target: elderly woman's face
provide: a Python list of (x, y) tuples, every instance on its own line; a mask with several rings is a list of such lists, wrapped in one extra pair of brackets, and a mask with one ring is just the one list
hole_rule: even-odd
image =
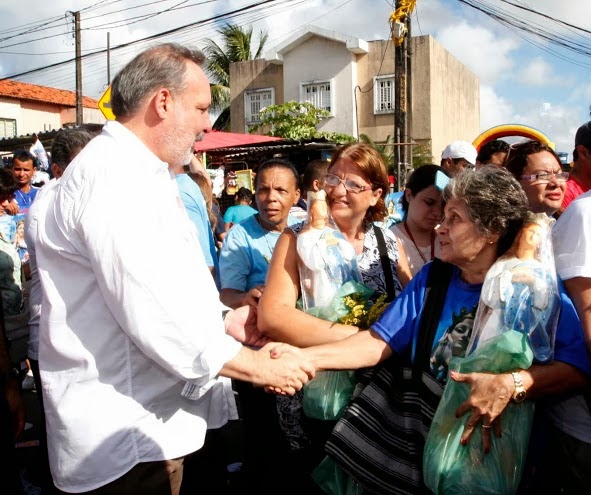
[(536, 213), (545, 213), (551, 216), (561, 205), (563, 200), (566, 187), (566, 180), (559, 180), (553, 175), (550, 180), (539, 180), (533, 177), (538, 174), (555, 174), (562, 172), (561, 166), (553, 155), (547, 151), (543, 151), (528, 155), (527, 164), (523, 171), (522, 176), (530, 176), (525, 179), (520, 179), (520, 183), (527, 196), (530, 210)]
[(451, 263), (463, 269), (466, 264), (474, 262), (481, 254), (486, 247), (490, 245), (490, 238), (482, 235), (479, 231), (477, 226), (470, 218), (465, 203), (456, 199), (450, 199), (445, 206), (444, 211), (444, 218), (437, 232), (440, 245), (440, 257), (443, 261)]

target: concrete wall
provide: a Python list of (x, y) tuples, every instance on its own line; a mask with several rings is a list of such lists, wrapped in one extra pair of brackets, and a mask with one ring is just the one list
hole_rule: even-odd
[[(89, 108), (83, 107), (83, 122), (87, 124), (104, 124), (107, 120), (99, 109)], [(75, 124), (76, 120), (76, 108), (66, 107), (61, 110), (60, 114), (60, 118), (62, 125), (71, 124)]]
[(385, 141), (389, 135), (393, 137), (394, 113), (374, 114), (374, 77), (380, 75), (394, 75), (394, 50), (393, 43), (384, 40), (369, 42), (369, 53), (358, 56), (357, 70), (359, 87), (356, 92), (359, 126), (359, 133), (367, 135), (376, 142)]
[(437, 164), (440, 159), (442, 151), (449, 142), (460, 139), (471, 142), (480, 134), (480, 109), (479, 80), (475, 75), (431, 37), (422, 37), (427, 39), (429, 45), (430, 61), (430, 89), (431, 122), (432, 152)]
[(279, 104), (284, 103), (283, 94), (283, 66), (274, 64), (262, 59), (230, 64), (230, 92), (231, 132), (245, 133), (245, 125), (244, 98), (246, 90), (270, 88), (275, 88), (275, 104)]
[(354, 102), (353, 91), (357, 83), (356, 56), (347, 49), (344, 43), (317, 36), (313, 36), (284, 55), (283, 63), (284, 69), (284, 101), (300, 101), (300, 84), (306, 82), (332, 80), (331, 91), (333, 95), (333, 116), (326, 119), (319, 125), (319, 129), (324, 131), (345, 133), (351, 135), (356, 135), (356, 118), (354, 110)]

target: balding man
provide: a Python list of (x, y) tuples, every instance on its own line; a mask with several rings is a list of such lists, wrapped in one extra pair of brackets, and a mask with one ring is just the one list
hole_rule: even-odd
[(194, 141), (210, 129), (209, 108), (211, 100), (209, 83), (202, 69), (203, 54), (174, 44), (164, 44), (140, 53), (117, 75), (112, 84), (112, 107), (117, 119), (106, 124), (101, 135), (92, 140), (66, 170), (55, 188), (55, 198), (38, 220), (36, 254), (44, 294), (39, 354), (46, 415), (50, 463), (55, 485), (64, 492), (112, 494), (177, 494), (182, 480), (183, 457), (202, 446), (208, 423), (215, 423), (221, 411), (215, 406), (216, 378), (219, 374), (294, 393), (314, 374), (310, 366), (294, 355), (287, 360), (271, 361), (267, 347), (259, 351), (244, 347), (224, 333), (225, 327), (249, 324), (244, 311), (230, 312), (224, 320), (214, 281), (200, 252), (197, 237), (179, 197), (172, 170), (190, 162)]

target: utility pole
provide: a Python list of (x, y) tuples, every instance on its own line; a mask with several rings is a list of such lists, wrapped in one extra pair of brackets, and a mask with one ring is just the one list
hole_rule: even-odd
[(408, 164), (412, 162), (412, 150), (409, 146), (410, 129), (409, 125), (411, 104), (410, 98), (411, 94), (410, 81), (410, 54), (408, 48), (409, 40), (410, 16), (416, 4), (416, 0), (396, 0), (396, 10), (391, 14), (390, 19), (392, 36), (395, 46), (394, 51), (395, 61), (394, 96), (395, 103), (394, 122), (394, 157), (397, 174), (396, 190), (399, 191), (403, 185), (402, 180), (405, 175)]
[(78, 11), (73, 13), (74, 15), (75, 48), (76, 66), (76, 124), (80, 126), (83, 122), (83, 106), (82, 101), (83, 97), (82, 84), (82, 70), (81, 47), (80, 18), (80, 12)]
[(108, 84), (109, 86), (111, 82), (110, 69), (110, 32), (107, 32), (107, 72)]

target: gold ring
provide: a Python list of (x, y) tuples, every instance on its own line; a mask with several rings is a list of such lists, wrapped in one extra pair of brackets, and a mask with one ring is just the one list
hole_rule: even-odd
[(482, 427), (484, 430), (488, 430), (492, 428), (492, 426), (488, 425), (488, 426), (483, 424)]

